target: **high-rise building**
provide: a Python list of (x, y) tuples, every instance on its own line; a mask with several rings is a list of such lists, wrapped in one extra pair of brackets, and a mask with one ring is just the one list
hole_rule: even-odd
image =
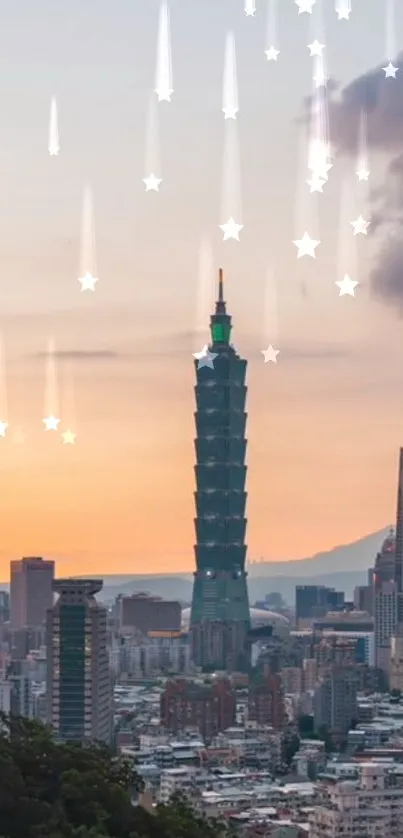
[(316, 732), (325, 725), (334, 735), (342, 736), (347, 733), (354, 719), (357, 719), (357, 691), (355, 666), (332, 666), (327, 672), (315, 690), (314, 697), (314, 723)]
[(396, 634), (396, 630), (398, 623), (398, 595), (397, 584), (394, 580), (388, 581), (382, 581), (375, 577), (374, 584), (374, 622), (375, 644), (375, 665), (384, 672), (387, 677), (389, 676), (390, 660), (390, 650), (391, 638)]
[(272, 673), (268, 667), (264, 667), (263, 672), (256, 673), (249, 688), (248, 695), (248, 721), (252, 721), (262, 726), (267, 725), (271, 726), (276, 730), (281, 731), (285, 726), (287, 718), (285, 709), (283, 684), (280, 674)]
[(235, 724), (236, 718), (236, 698), (235, 691), (229, 679), (215, 676), (211, 682), (202, 684), (191, 680), (179, 679), (168, 680), (161, 696), (160, 709), (161, 722), (165, 728), (175, 733), (179, 733), (190, 727), (197, 727), (204, 740), (209, 740), (218, 733), (225, 730)]
[(52, 585), (54, 577), (54, 562), (37, 557), (28, 557), (10, 562), (10, 617), (11, 629), (16, 630), (23, 629), (27, 627), (38, 627), (44, 623), (47, 610), (52, 607), (53, 601)]
[(170, 601), (143, 593), (139, 593), (121, 597), (119, 603), (120, 609), (119, 620), (121, 633), (133, 631), (146, 635), (151, 631), (180, 631), (181, 625), (181, 604), (177, 601)]
[[(397, 503), (396, 530), (395, 557), (395, 581), (396, 581), (399, 594), (403, 593), (403, 448), (400, 448), (399, 455), (398, 480)], [(398, 616), (401, 622), (402, 620), (403, 614)]]
[(227, 313), (223, 293), (223, 277), (220, 269), (218, 299), (211, 320), (211, 343), (209, 349), (214, 355), (212, 368), (199, 362), (195, 362), (197, 382), (195, 387), (196, 405), (196, 490), (195, 494), (196, 512), (195, 526), (196, 534), (195, 556), (196, 560), (190, 623), (190, 637), (193, 661), (199, 666), (231, 671), (248, 669), (250, 656), (247, 639), (250, 628), (250, 616), (245, 565), (246, 553), (245, 535), (247, 521), (245, 517), (246, 497), (246, 440), (245, 436), (246, 420), (245, 406), (247, 389), (245, 385), (246, 361), (241, 359), (230, 342), (231, 330), (231, 318)]
[(47, 614), (46, 639), (47, 653), (47, 721), (53, 728), (58, 739), (65, 741), (97, 740), (109, 743), (111, 739), (111, 684), (107, 646), (107, 618), (106, 609), (96, 601), (95, 596), (102, 588), (103, 580), (61, 579), (54, 582), (54, 590), (59, 596), (57, 602)]
[(344, 593), (322, 585), (298, 585), (296, 588), (296, 622), (297, 628), (306, 628), (311, 626), (314, 618), (323, 616), (329, 611), (336, 611), (344, 608)]

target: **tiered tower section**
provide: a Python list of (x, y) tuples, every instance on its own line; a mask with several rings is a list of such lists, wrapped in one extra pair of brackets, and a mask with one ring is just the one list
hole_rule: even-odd
[(196, 664), (208, 670), (247, 670), (249, 666), (248, 633), (250, 629), (250, 616), (245, 567), (246, 553), (245, 535), (247, 521), (245, 517), (246, 497), (246, 437), (246, 361), (240, 358), (230, 343), (231, 329), (231, 317), (227, 314), (223, 294), (223, 275), (220, 269), (218, 298), (215, 311), (211, 318), (211, 342), (209, 350), (217, 355), (213, 362), (214, 369), (195, 363), (197, 382), (195, 387), (196, 407), (195, 419), (197, 436), (195, 442), (196, 458), (195, 527), (196, 535), (195, 556), (196, 560), (190, 626), (190, 635), (193, 659)]

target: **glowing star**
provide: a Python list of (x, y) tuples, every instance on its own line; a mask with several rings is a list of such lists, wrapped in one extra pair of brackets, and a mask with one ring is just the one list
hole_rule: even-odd
[(225, 223), (227, 224), (220, 225), (220, 229), (224, 232), (223, 241), (230, 239), (235, 239), (233, 240), (239, 241), (239, 232), (243, 229), (243, 225), (237, 224), (232, 217)]
[(245, 16), (254, 16), (256, 11), (256, 7), (255, 0), (245, 0), (245, 5), (244, 9), (245, 13)]
[(310, 57), (322, 57), (322, 54), (325, 47), (325, 45), (320, 43), (319, 41), (315, 39), (315, 41), (309, 45), (308, 44), (308, 48), (310, 51)]
[(223, 108), (224, 118), (227, 119), (235, 119), (239, 109), (236, 107), (232, 106), (228, 106), (228, 107)]
[(268, 61), (276, 61), (277, 63), (278, 56), (281, 52), (278, 50), (273, 46), (265, 50), (265, 54)]
[(328, 78), (325, 73), (323, 69), (318, 69), (318, 72), (313, 76), (313, 80), (315, 83), (315, 87), (318, 89), (322, 87), (326, 87), (327, 85)]
[(355, 296), (355, 288), (359, 283), (356, 281), (351, 280), (351, 278), (346, 274), (342, 280), (335, 283), (339, 288), (339, 296), (349, 295), (353, 297)]
[(341, 2), (336, 10), (336, 12), (338, 16), (338, 20), (349, 20), (350, 15), (351, 13), (351, 9), (346, 2)]
[(143, 178), (143, 182), (146, 188), (146, 192), (150, 191), (154, 191), (159, 192), (159, 185), (162, 181), (162, 179), (158, 178), (152, 173), (147, 177)]
[(309, 186), (311, 193), (318, 192), (323, 193), (323, 187), (327, 180), (321, 178), (318, 174), (319, 173), (313, 172), (311, 180), (306, 181)]
[(279, 354), (280, 350), (278, 350), (274, 349), (272, 345), (270, 344), (267, 350), (261, 350), (261, 353), (264, 357), (264, 363), (273, 362), (273, 363), (277, 363), (277, 355)]
[(214, 361), (218, 354), (210, 352), (207, 345), (205, 345), (200, 353), (193, 353), (193, 357), (198, 361), (198, 370), (204, 367), (208, 367), (214, 370)]
[(51, 415), (41, 420), (44, 422), (46, 431), (52, 430), (57, 431), (58, 429), (58, 424), (60, 423), (60, 419), (55, 417)]
[(349, 222), (353, 228), (354, 235), (362, 234), (367, 235), (368, 228), (371, 222), (365, 220), (360, 214), (356, 221)]
[(95, 291), (95, 285), (98, 281), (98, 278), (93, 277), (88, 271), (84, 276), (78, 279), (81, 285), (81, 292), (88, 290)]
[(3, 438), (5, 437), (5, 434), (8, 427), (8, 423), (2, 420), (0, 420), (0, 437)]
[(399, 68), (394, 66), (391, 61), (386, 67), (382, 68), (385, 73), (385, 78), (392, 78), (396, 79), (396, 74), (399, 69)]
[(333, 166), (333, 164), (324, 162), (319, 162), (315, 165), (311, 169), (313, 176), (326, 182), (328, 181), (328, 173)]
[(64, 444), (74, 444), (76, 439), (76, 434), (69, 430), (67, 430), (61, 434), (62, 438)]
[(306, 12), (307, 13), (312, 14), (313, 6), (315, 5), (316, 1), (317, 0), (295, 0), (296, 5), (297, 5), (299, 10), (298, 13), (299, 14)]
[(316, 258), (315, 250), (320, 243), (320, 241), (311, 239), (311, 238), (307, 232), (305, 232), (301, 240), (296, 240), (292, 242), (298, 249), (297, 258), (300, 258), (304, 256), (311, 256), (312, 258)]
[(357, 176), (359, 181), (368, 181), (370, 173), (368, 169), (364, 166), (362, 166), (356, 173)]

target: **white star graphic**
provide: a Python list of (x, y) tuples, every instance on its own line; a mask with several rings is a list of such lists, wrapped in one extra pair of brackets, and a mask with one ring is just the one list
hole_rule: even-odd
[(335, 10), (338, 16), (338, 20), (349, 20), (351, 12), (351, 10), (348, 6), (347, 4), (341, 3), (339, 7)]
[(256, 11), (255, 4), (255, 0), (246, 0), (245, 5), (244, 12), (245, 10), (245, 16), (254, 16)]
[(228, 106), (222, 109), (224, 114), (225, 119), (235, 119), (239, 109), (237, 107), (233, 106)]
[(58, 424), (60, 423), (60, 419), (55, 417), (51, 415), (41, 420), (44, 422), (46, 431), (53, 430), (57, 431), (58, 429)]
[(198, 361), (198, 370), (204, 367), (208, 367), (214, 370), (214, 361), (218, 354), (210, 352), (207, 345), (205, 345), (200, 353), (193, 353), (193, 357)]
[(70, 430), (67, 430), (61, 434), (62, 438), (64, 444), (74, 444), (76, 439), (76, 434)]
[(326, 87), (327, 85), (328, 78), (325, 73), (323, 69), (318, 69), (318, 72), (313, 76), (313, 80), (315, 83), (315, 87), (318, 89), (322, 87)]
[(272, 46), (265, 50), (265, 54), (268, 61), (276, 61), (277, 63), (278, 56), (280, 53), (279, 49), (278, 51), (274, 46)]
[(386, 67), (382, 68), (385, 73), (385, 78), (392, 78), (396, 79), (396, 74), (399, 69), (399, 68), (394, 66), (391, 61)]
[(359, 283), (356, 281), (351, 280), (351, 278), (346, 274), (342, 280), (335, 283), (339, 288), (339, 296), (348, 295), (354, 297), (355, 293), (354, 289)]
[(350, 223), (353, 228), (354, 235), (362, 234), (367, 235), (368, 228), (371, 222), (365, 220), (360, 214), (356, 221), (351, 221)]
[(323, 187), (327, 180), (321, 178), (316, 172), (312, 174), (312, 178), (306, 182), (310, 187), (310, 193), (318, 192), (323, 193)]
[(306, 255), (311, 257), (316, 258), (315, 250), (320, 243), (320, 241), (311, 239), (311, 238), (307, 232), (305, 232), (302, 238), (303, 239), (292, 241), (298, 249), (297, 259)]
[(154, 191), (158, 192), (160, 183), (162, 182), (162, 178), (157, 178), (152, 172), (147, 178), (143, 178), (143, 182), (146, 188), (146, 192), (150, 191)]
[(267, 350), (261, 350), (261, 353), (264, 357), (264, 363), (273, 362), (273, 363), (277, 363), (277, 356), (281, 350), (277, 350), (270, 344)]
[(95, 291), (95, 285), (98, 281), (98, 278), (93, 277), (88, 271), (83, 277), (77, 278), (81, 285), (81, 292), (88, 290)]
[(308, 48), (310, 51), (310, 57), (322, 57), (323, 51), (325, 47), (325, 45), (320, 43), (316, 38), (309, 46), (308, 44)]
[(156, 95), (157, 94), (159, 103), (164, 101), (169, 102), (171, 101), (171, 96), (174, 92), (173, 89), (166, 87), (161, 87), (155, 90)]
[(223, 241), (225, 241), (229, 239), (233, 239), (239, 241), (239, 232), (243, 229), (243, 225), (237, 224), (232, 217), (225, 223), (227, 224), (220, 225), (220, 229), (224, 232)]
[(297, 5), (299, 10), (298, 13), (299, 14), (306, 12), (312, 14), (313, 6), (315, 5), (316, 1), (317, 0), (295, 0), (296, 5)]
[(3, 438), (5, 437), (6, 431), (8, 427), (8, 423), (2, 420), (0, 420), (0, 437)]
[(356, 173), (357, 176), (359, 181), (368, 181), (370, 173), (368, 169), (363, 165)]
[(52, 156), (58, 156), (59, 151), (60, 149), (58, 145), (59, 144), (53, 144), (49, 146), (49, 155)]

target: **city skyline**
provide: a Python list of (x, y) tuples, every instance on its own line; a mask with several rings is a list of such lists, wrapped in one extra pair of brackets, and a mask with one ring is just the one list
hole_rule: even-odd
[[(266, 2), (259, 2), (255, 18), (245, 18), (242, 1), (170, 3), (174, 92), (171, 103), (160, 110), (162, 184), (159, 194), (144, 195), (144, 144), (147, 108), (154, 85), (159, 1), (142, 6), (123, 0), (116, 15), (106, 0), (57, 6), (45, 1), (40, 19), (27, 1), (22, 3), (26, 27), (20, 28), (21, 7), (4, 10), (4, 48), (0, 56), (0, 88), (3, 110), (0, 260), (2, 265), (0, 330), (4, 337), (9, 437), (0, 441), (3, 513), (7, 522), (0, 551), (0, 575), (7, 579), (9, 559), (38, 554), (57, 561), (57, 575), (145, 572), (168, 572), (194, 569), (193, 544), (193, 352), (201, 349), (208, 334), (208, 317), (202, 332), (197, 308), (200, 243), (207, 238), (212, 248), (215, 278), (222, 264), (236, 348), (248, 362), (248, 556), (281, 559), (301, 558), (374, 532), (394, 521), (398, 450), (402, 443), (403, 385), (399, 307), (373, 298), (367, 283), (375, 258), (373, 241), (360, 242), (357, 298), (338, 298), (340, 185), (344, 171), (356, 172), (354, 156), (336, 164), (323, 204), (317, 260), (296, 261), (295, 196), (300, 182), (298, 120), (311, 86), (312, 65), (306, 46), (313, 38), (309, 15), (298, 15), (294, 3), (284, 3), (278, 22), (280, 55), (277, 65), (265, 61)], [(343, 86), (385, 61), (384, 3), (355, 0), (350, 21), (337, 23), (332, 1), (323, 5), (329, 74)], [(240, 242), (222, 242), (219, 229), (224, 135), (221, 95), (225, 37), (232, 29), (237, 49), (243, 224)], [(50, 336), (55, 340), (61, 406), (74, 420), (78, 444), (63, 446), (59, 436), (43, 433), (46, 350)], [(93, 189), (99, 280), (95, 294), (81, 294), (78, 283), (82, 189), (88, 181)], [(52, 95), (58, 100), (60, 156), (48, 159), (47, 126)], [(263, 305), (267, 272), (276, 277), (277, 310), (265, 320)], [(384, 183), (388, 153), (370, 157), (373, 188)], [(276, 365), (263, 363), (261, 352), (271, 341), (280, 351)], [(11, 435), (20, 425), (28, 435), (23, 445), (12, 444)], [(396, 9), (396, 32), (403, 32), (403, 10)]]

